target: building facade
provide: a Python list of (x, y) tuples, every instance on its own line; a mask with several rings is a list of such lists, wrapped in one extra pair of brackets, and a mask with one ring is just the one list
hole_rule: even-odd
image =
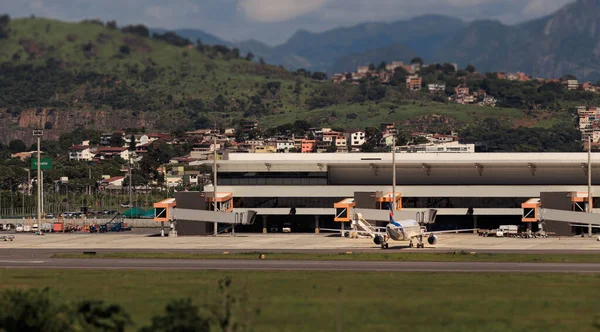
[[(402, 208), (407, 211), (414, 211), (430, 208), (438, 209), (439, 227), (472, 227), (474, 222), (479, 222), (479, 227), (494, 226), (496, 222), (504, 223), (519, 223), (522, 216), (521, 204), (531, 198), (539, 197), (541, 192), (587, 192), (586, 153), (400, 153), (396, 155), (397, 191), (402, 195)], [(270, 155), (232, 154), (219, 163), (218, 183), (220, 191), (233, 193), (234, 208), (240, 211), (251, 209), (265, 217), (265, 222), (276, 223), (288, 219), (298, 219), (297, 227), (306, 231), (314, 230), (316, 223), (328, 224), (333, 228), (334, 203), (353, 196), (355, 192), (392, 192), (391, 153), (350, 153), (346, 154), (276, 154)], [(592, 170), (593, 192), (600, 193), (600, 170)], [(593, 154), (592, 164), (600, 163), (600, 155)], [(290, 212), (293, 207), (297, 216), (290, 217)], [(212, 186), (207, 186), (205, 190), (210, 192)]]

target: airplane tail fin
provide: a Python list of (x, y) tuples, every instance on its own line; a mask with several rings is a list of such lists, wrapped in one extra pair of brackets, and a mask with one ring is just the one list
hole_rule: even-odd
[(390, 220), (389, 222), (395, 226), (402, 228), (402, 226), (394, 220), (394, 217), (393, 208), (391, 204), (389, 205), (390, 215), (389, 213)]

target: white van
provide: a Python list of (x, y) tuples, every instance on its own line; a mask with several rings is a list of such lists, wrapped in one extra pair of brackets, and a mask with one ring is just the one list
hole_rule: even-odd
[(24, 231), (24, 227), (23, 224), (17, 224), (16, 227), (16, 232), (22, 232)]

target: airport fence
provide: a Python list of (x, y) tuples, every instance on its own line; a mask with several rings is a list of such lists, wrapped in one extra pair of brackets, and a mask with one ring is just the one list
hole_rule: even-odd
[[(67, 218), (65, 219), (53, 218), (51, 219), (43, 219), (42, 223), (47, 223), (62, 222), (76, 226), (82, 226), (94, 224), (105, 224), (111, 221), (112, 218)], [(152, 219), (125, 219), (124, 222), (133, 228), (160, 228), (161, 224), (156, 222)], [(38, 221), (34, 218), (26, 217), (14, 218), (0, 218), (0, 225), (11, 224), (33, 225)], [(168, 225), (164, 226), (168, 228)]]

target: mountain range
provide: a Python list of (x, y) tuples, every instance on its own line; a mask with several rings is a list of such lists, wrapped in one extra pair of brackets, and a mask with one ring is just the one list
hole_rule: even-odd
[(359, 65), (397, 60), (406, 61), (416, 55), (428, 62), (453, 62), (462, 67), (471, 64), (481, 71), (522, 71), (537, 77), (560, 77), (567, 74), (574, 74), (581, 80), (600, 80), (600, 15), (600, 0), (578, 0), (550, 15), (516, 25), (506, 25), (497, 21), (483, 20), (467, 22), (454, 18), (437, 15), (429, 15), (388, 23), (365, 23), (349, 27), (344, 27), (318, 33), (301, 30), (297, 32), (284, 44), (271, 46), (254, 40), (234, 43), (224, 41), (198, 30), (181, 30), (177, 32), (193, 40), (200, 38), (206, 43), (217, 41), (226, 45), (239, 48), (244, 52), (250, 51), (270, 63), (284, 66), (290, 69), (304, 68), (311, 71), (340, 72), (353, 70)]

